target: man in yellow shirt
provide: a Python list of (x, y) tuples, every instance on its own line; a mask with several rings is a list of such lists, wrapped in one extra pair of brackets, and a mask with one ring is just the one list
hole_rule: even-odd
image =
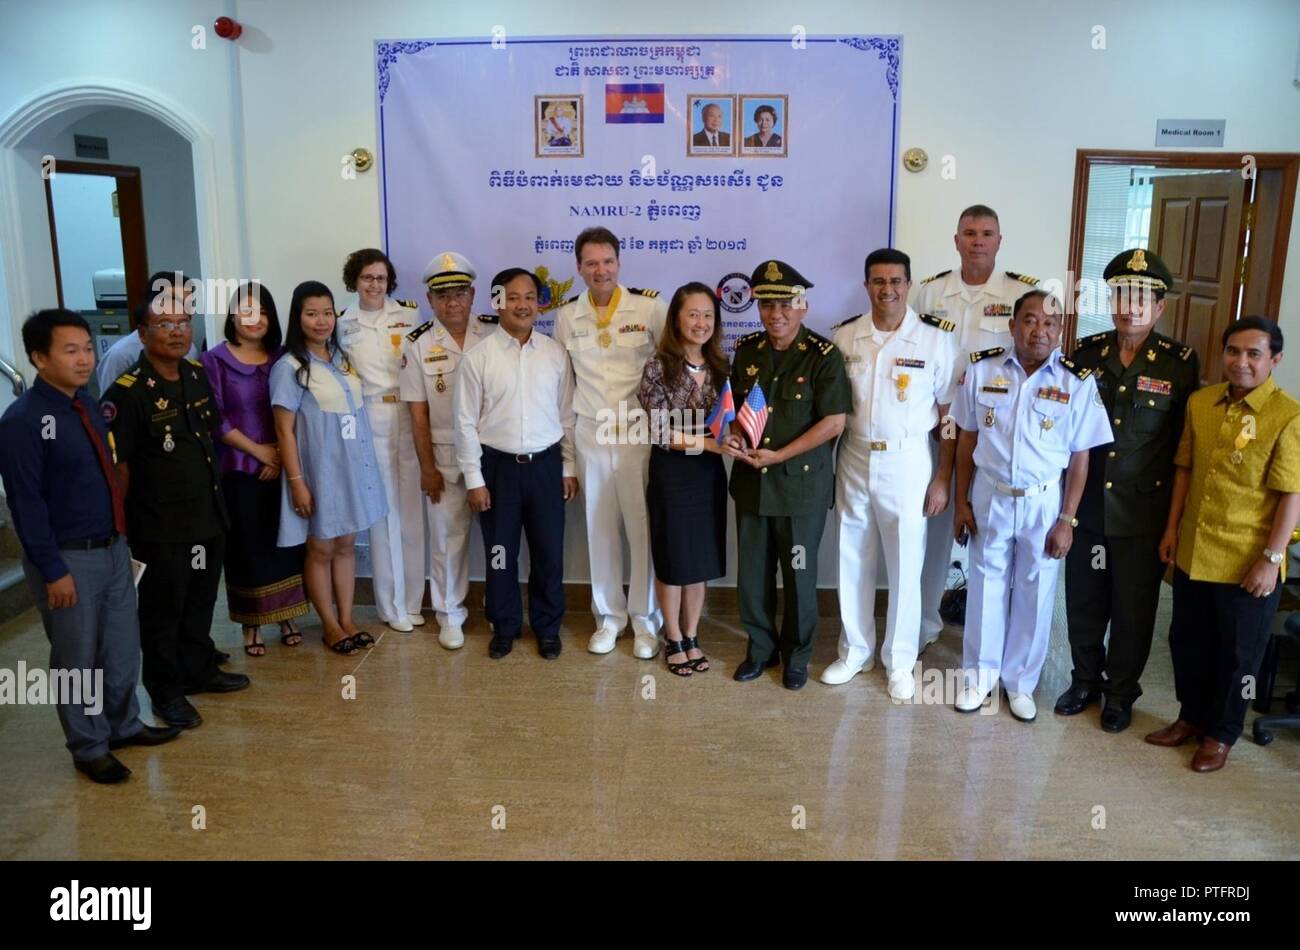
[(1180, 711), (1176, 722), (1145, 737), (1150, 744), (1173, 747), (1195, 737), (1201, 741), (1191, 765), (1196, 772), (1215, 771), (1224, 765), (1231, 747), (1242, 731), (1253, 679), (1258, 673), (1280, 597), (1280, 575), (1291, 534), (1300, 515), (1300, 403), (1279, 389), (1271, 374), (1282, 358), (1283, 336), (1276, 322), (1256, 315), (1228, 325), (1223, 336), (1225, 382), (1203, 389), (1189, 397), (1185, 425), (1175, 458), (1175, 485), (1166, 530), (1160, 545), (1161, 560), (1175, 565), (1170, 644)]

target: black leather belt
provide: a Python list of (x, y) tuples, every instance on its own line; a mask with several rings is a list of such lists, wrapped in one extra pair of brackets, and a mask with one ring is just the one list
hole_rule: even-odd
[(111, 536), (102, 538), (82, 539), (61, 542), (57, 545), (60, 550), (72, 550), (79, 551), (106, 548), (110, 546), (120, 537), (115, 531)]
[(504, 452), (488, 446), (482, 447), (484, 453), (512, 461), (518, 464), (527, 464), (545, 457), (559, 448), (559, 442), (547, 448), (533, 453), (514, 453)]

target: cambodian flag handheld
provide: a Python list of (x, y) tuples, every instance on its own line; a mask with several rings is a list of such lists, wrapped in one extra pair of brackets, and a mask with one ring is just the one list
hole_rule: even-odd
[(750, 391), (745, 401), (738, 411), (736, 418), (741, 427), (749, 439), (751, 446), (757, 449), (768, 418), (769, 412), (761, 386), (756, 382)]
[(706, 420), (706, 424), (714, 436), (716, 441), (720, 444), (729, 432), (729, 425), (736, 417), (733, 394), (729, 379), (726, 379), (717, 401)]

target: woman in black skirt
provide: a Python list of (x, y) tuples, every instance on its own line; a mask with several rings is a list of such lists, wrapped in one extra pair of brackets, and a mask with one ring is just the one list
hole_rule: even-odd
[(670, 671), (682, 677), (709, 670), (709, 662), (698, 645), (697, 634), (707, 581), (724, 575), (727, 495), (725, 472), (718, 444), (709, 435), (705, 422), (728, 375), (728, 363), (722, 353), (719, 303), (711, 287), (694, 281), (679, 288), (673, 296), (658, 349), (645, 365), (638, 394), (641, 405), (649, 414), (653, 442), (646, 493), (658, 602), (663, 611), (667, 646), (665, 655)]

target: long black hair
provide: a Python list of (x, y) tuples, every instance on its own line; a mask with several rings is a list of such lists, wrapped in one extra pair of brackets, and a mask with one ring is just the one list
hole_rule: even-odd
[(261, 309), (268, 322), (267, 332), (260, 342), (268, 354), (273, 354), (280, 348), (282, 341), (282, 331), (274, 298), (268, 288), (259, 281), (241, 281), (232, 295), (228, 305), (228, 312), (224, 327), (224, 337), (231, 345), (238, 345), (236, 322), (236, 313), (240, 305), (251, 300), (255, 294)]
[[(306, 337), (302, 329), (301, 320), (305, 300), (310, 297), (324, 296), (328, 298), (334, 308), (334, 299), (331, 291), (325, 284), (318, 281), (310, 280), (301, 283), (294, 289), (290, 306), (285, 341), (285, 350), (299, 361), (301, 367), (297, 370), (296, 377), (298, 384), (305, 389), (309, 384), (311, 357), (308, 349)], [(332, 360), (339, 351), (337, 336), (337, 311), (336, 323), (326, 343), (326, 348)], [(344, 355), (344, 371), (351, 367)]]
[(669, 303), (665, 328), (658, 345), (657, 354), (661, 363), (665, 380), (670, 385), (676, 385), (684, 372), (685, 348), (678, 323), (678, 319), (687, 297), (694, 294), (702, 294), (708, 297), (712, 304), (714, 319), (713, 334), (701, 349), (715, 388), (720, 390), (728, 375), (729, 365), (721, 347), (723, 335), (720, 312), (720, 306), (716, 290), (696, 280), (678, 287)]

